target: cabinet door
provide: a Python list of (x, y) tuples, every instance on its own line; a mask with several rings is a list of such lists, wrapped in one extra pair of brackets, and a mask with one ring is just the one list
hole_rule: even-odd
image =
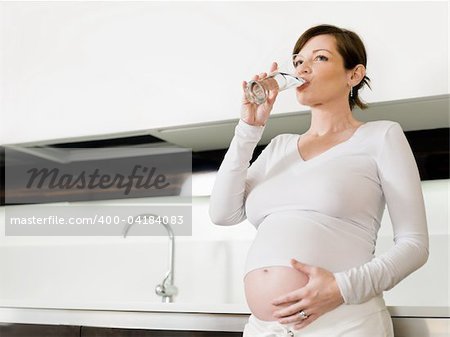
[(155, 330), (133, 329), (105, 328), (93, 327), (81, 327), (81, 337), (241, 337), (243, 332), (226, 332), (204, 331), (189, 331), (167, 330)]
[(0, 323), (0, 336), (3, 337), (69, 337), (80, 337), (80, 328), (82, 328), (78, 326), (58, 325), (48, 325), (26, 324), (4, 324)]

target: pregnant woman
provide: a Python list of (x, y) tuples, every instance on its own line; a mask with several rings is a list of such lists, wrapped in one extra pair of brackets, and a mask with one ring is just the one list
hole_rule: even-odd
[[(252, 313), (244, 329), (244, 337), (269, 336), (336, 337), (393, 337), (392, 322), (383, 299), (383, 292), (390, 289), (425, 263), (428, 257), (428, 235), (425, 210), (419, 174), (412, 152), (401, 127), (397, 122), (385, 120), (362, 122), (354, 118), (352, 111), (355, 105), (366, 109), (357, 92), (370, 81), (366, 74), (366, 50), (361, 40), (355, 32), (328, 25), (320, 25), (309, 29), (301, 35), (293, 50), (293, 61), (298, 76), (307, 82), (295, 90), (298, 103), (311, 108), (310, 128), (303, 134), (281, 134), (273, 138), (254, 162), (249, 165), (254, 149), (261, 138), (277, 95), (276, 91), (270, 92), (268, 100), (260, 105), (252, 104), (243, 95), (241, 116), (228, 150), (219, 169), (211, 197), (209, 214), (216, 225), (234, 225), (248, 219), (258, 230), (247, 257), (244, 280), (246, 300)], [(374, 256), (377, 235), (386, 204), (393, 226), (395, 245), (381, 256)], [(265, 72), (252, 78), (258, 80), (267, 77)], [(277, 70), (275, 62), (269, 71)]]

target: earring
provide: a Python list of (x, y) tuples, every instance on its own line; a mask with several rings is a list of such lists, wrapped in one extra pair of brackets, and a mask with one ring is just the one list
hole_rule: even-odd
[(351, 87), (350, 93), (350, 97), (353, 98), (353, 87)]

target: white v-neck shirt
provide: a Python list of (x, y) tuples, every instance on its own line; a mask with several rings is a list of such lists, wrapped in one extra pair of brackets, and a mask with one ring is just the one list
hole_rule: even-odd
[[(249, 168), (249, 162), (265, 127), (253, 126), (240, 120), (235, 129), (235, 134), (218, 172), (211, 196), (209, 212), (213, 223), (220, 225), (231, 225), (239, 223), (247, 218), (257, 229), (257, 233), (248, 253), (245, 269), (246, 273), (257, 268), (280, 265), (291, 267), (290, 259), (294, 258), (304, 263), (321, 267), (333, 272), (345, 302), (349, 304), (362, 303), (392, 287), (425, 263), (428, 257), (428, 235), (425, 210), (419, 173), (410, 147), (400, 125), (396, 122), (386, 120), (369, 122), (359, 126), (350, 138), (305, 161), (298, 150), (298, 141), (301, 135), (293, 134), (283, 134), (275, 136)], [(385, 206), (387, 205), (393, 226), (395, 246), (381, 256), (374, 257), (376, 241)]]

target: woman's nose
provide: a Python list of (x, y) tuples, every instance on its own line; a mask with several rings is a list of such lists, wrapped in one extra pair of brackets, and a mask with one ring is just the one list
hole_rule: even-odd
[(301, 63), (303, 64), (297, 66), (296, 69), (297, 74), (301, 75), (304, 74), (309, 74), (311, 71), (311, 69), (309, 65), (305, 62)]

